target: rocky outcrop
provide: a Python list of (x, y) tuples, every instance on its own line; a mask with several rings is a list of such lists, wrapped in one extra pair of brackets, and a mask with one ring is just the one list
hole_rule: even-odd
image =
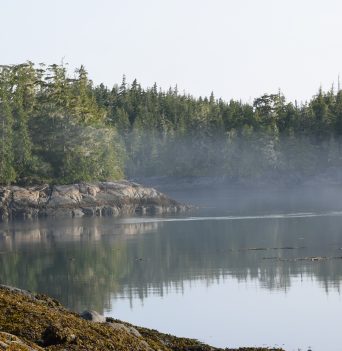
[(121, 214), (151, 214), (174, 213), (186, 211), (189, 207), (178, 203), (165, 195), (152, 188), (145, 187), (133, 182), (124, 181), (112, 182), (83, 183), (68, 185), (45, 185), (25, 187), (13, 186), (0, 187), (0, 219), (13, 218), (29, 218), (42, 216), (71, 217), (94, 216), (115, 216)]
[(83, 313), (83, 317), (66, 309), (56, 300), (44, 295), (35, 294), (0, 285), (0, 350), (51, 351), (105, 351), (109, 350), (124, 351), (236, 351), (282, 351), (281, 349), (271, 348), (254, 348), (226, 349), (217, 348), (206, 345), (196, 340), (176, 337), (168, 334), (164, 334), (155, 330), (139, 327), (111, 318), (102, 317), (93, 311), (87, 311)]

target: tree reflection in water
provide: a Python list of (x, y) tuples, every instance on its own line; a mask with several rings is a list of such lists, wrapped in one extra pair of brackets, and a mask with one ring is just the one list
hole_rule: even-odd
[[(113, 297), (133, 298), (138, 296), (142, 299), (150, 294), (167, 294), (169, 289), (182, 291), (184, 283), (194, 280), (202, 280), (215, 285), (228, 276), (244, 282), (254, 280), (266, 289), (279, 289), (285, 291), (291, 288), (291, 279), (295, 277), (314, 277), (327, 291), (333, 287), (339, 287), (342, 275), (342, 260), (335, 259), (322, 262), (294, 261), (290, 260), (298, 257), (319, 256), (340, 256), (342, 244), (342, 216), (325, 216), (324, 217), (229, 220), (175, 221), (142, 221), (138, 219), (125, 222), (111, 218), (60, 219), (4, 223), (0, 224), (0, 283), (52, 295), (73, 310), (80, 311), (88, 307), (100, 312), (111, 309), (110, 303)], [(267, 257), (285, 258), (289, 261), (271, 260)]]

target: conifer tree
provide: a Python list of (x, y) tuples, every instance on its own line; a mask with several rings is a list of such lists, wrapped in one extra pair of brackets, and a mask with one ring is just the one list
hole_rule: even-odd
[(0, 69), (0, 184), (9, 184), (15, 181), (16, 177), (14, 166), (13, 139), (13, 119), (10, 107), (9, 96), (9, 87), (7, 83), (8, 82), (9, 68), (4, 67)]

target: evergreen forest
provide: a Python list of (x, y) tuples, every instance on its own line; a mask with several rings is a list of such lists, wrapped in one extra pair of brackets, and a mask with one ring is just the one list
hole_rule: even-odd
[(234, 181), (241, 179), (260, 179), (270, 177), (308, 177), (342, 166), (342, 90), (333, 88), (325, 93), (321, 88), (311, 100), (300, 104), (287, 101), (281, 92), (266, 94), (249, 103), (234, 100), (226, 101), (215, 98), (213, 93), (208, 97), (196, 97), (179, 91), (175, 86), (163, 91), (156, 84), (145, 89), (135, 80), (127, 84), (124, 76), (121, 83), (109, 88), (102, 84), (94, 85), (83, 66), (70, 75), (65, 65), (48, 65), (28, 63), (0, 67), (0, 184), (70, 183), (74, 182), (157, 176), (221, 176)]

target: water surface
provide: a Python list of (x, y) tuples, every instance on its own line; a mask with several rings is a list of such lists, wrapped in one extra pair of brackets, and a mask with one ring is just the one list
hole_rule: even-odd
[[(342, 273), (342, 205), (335, 190), (328, 197), (307, 195), (308, 202), (303, 194), (284, 194), (282, 203), (274, 201), (278, 196), (252, 194), (248, 197), (225, 194), (217, 202), (229, 201), (229, 206), (214, 207), (208, 200), (208, 206), (186, 216), (169, 217), (97, 218), (21, 221), (0, 224), (0, 283), (46, 293), (56, 298), (73, 310), (94, 309), (104, 314), (173, 334), (196, 338), (216, 346), (281, 346), (288, 350), (339, 350), (341, 345), (339, 334), (342, 302), (340, 292)], [(202, 202), (204, 197), (199, 193), (195, 201)], [(327, 259), (315, 260), (306, 259), (319, 256)]]

